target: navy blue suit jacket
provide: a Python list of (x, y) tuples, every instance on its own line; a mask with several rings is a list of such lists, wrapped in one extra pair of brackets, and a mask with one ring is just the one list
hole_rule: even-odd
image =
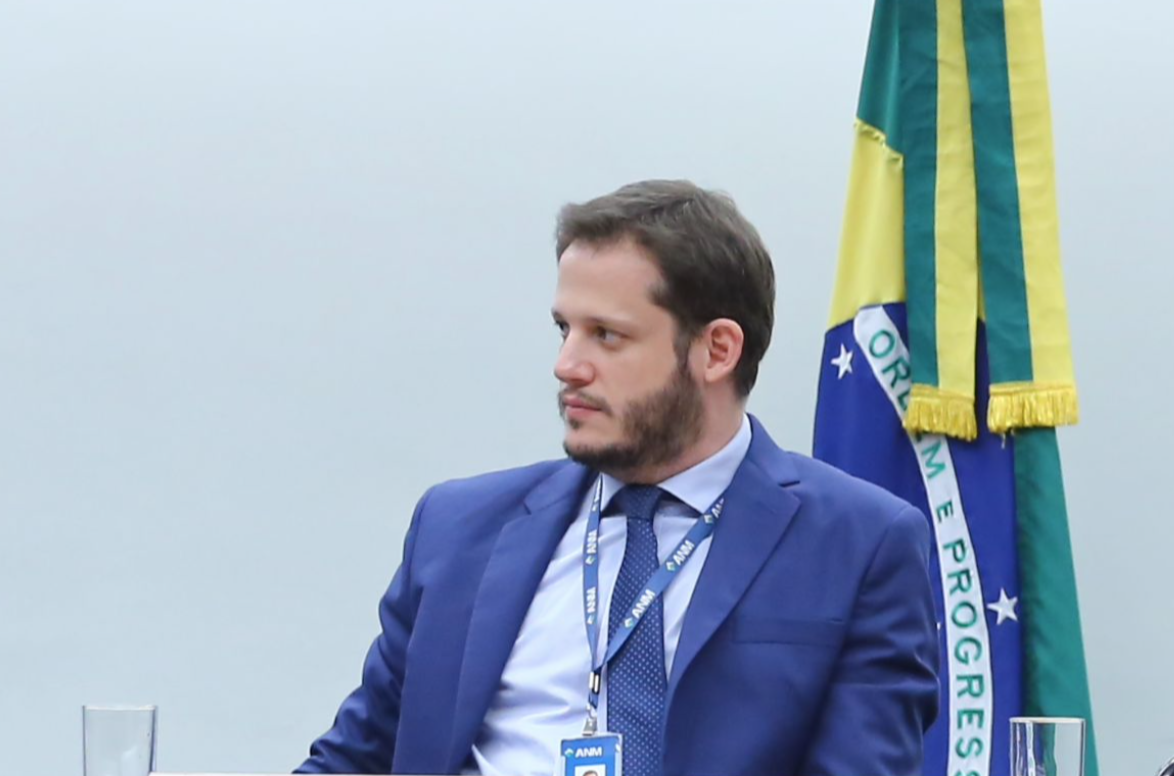
[[(923, 734), (936, 716), (938, 647), (929, 573), (930, 530), (926, 518), (913, 507), (882, 490), (818, 462), (779, 449), (755, 419), (751, 446), (728, 491), (724, 512), (686, 614), (668, 686), (664, 736), (665, 775), (913, 776), (921, 772)], [(579, 511), (595, 473), (565, 459), (433, 487), (419, 503), (407, 535), (404, 559), (379, 607), (382, 631), (368, 651), (360, 686), (343, 703), (331, 729), (315, 742), (300, 771), (312, 773), (456, 773), (465, 765), (530, 602), (557, 544)]]

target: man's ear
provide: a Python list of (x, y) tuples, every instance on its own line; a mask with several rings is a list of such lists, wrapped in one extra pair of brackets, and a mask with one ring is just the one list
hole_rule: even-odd
[(703, 330), (695, 342), (695, 346), (700, 345), (703, 357), (702, 365), (702, 379), (707, 383), (713, 384), (720, 382), (733, 374), (742, 357), (744, 342), (744, 333), (740, 325), (731, 319), (722, 318), (711, 321)]

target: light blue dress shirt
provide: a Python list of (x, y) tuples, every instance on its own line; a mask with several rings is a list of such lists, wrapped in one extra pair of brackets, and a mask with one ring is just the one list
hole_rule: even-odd
[[(586, 712), (586, 689), (592, 661), (583, 618), (583, 545), (591, 496), (591, 491), (554, 552), (529, 609), (473, 749), (474, 764), (467, 772), (489, 776), (550, 776), (556, 767), (560, 740), (580, 736)], [(752, 442), (749, 419), (744, 416), (740, 430), (723, 449), (699, 464), (658, 484), (675, 498), (660, 506), (653, 523), (662, 564), (699, 516), (727, 489)], [(672, 665), (689, 601), (708, 554), (710, 539), (703, 541), (664, 594), (664, 631), (666, 671), (671, 675)], [(604, 654), (611, 594), (618, 574), (627, 533), (626, 519), (609, 518), (602, 520), (599, 553), (600, 586), (598, 611), (602, 614), (598, 655)], [(603, 474), (603, 510), (624, 483)], [(606, 672), (600, 707), (600, 729), (606, 729)]]

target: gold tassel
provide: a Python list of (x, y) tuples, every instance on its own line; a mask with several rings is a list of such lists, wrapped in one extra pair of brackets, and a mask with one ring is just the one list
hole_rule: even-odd
[(928, 385), (914, 384), (904, 420), (905, 429), (914, 433), (937, 433), (969, 441), (977, 438), (978, 432), (973, 397), (943, 391)]
[(1053, 385), (1029, 383), (992, 384), (988, 415), (988, 426), (993, 433), (1006, 433), (1017, 428), (1040, 427), (1051, 427), (1076, 424), (1080, 418), (1076, 388), (1072, 385)]

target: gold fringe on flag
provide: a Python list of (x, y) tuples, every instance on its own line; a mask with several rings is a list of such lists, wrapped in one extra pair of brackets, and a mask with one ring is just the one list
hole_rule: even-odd
[(974, 404), (974, 397), (945, 391), (934, 387), (920, 384), (913, 385), (904, 421), (904, 427), (911, 432), (922, 433), (938, 433), (970, 441), (978, 437), (978, 430)]
[(1007, 383), (992, 385), (987, 417), (988, 426), (993, 433), (1005, 433), (1016, 428), (1037, 427), (1051, 427), (1076, 424), (1080, 418), (1076, 388), (1072, 385), (1042, 385), (1038, 383)]

